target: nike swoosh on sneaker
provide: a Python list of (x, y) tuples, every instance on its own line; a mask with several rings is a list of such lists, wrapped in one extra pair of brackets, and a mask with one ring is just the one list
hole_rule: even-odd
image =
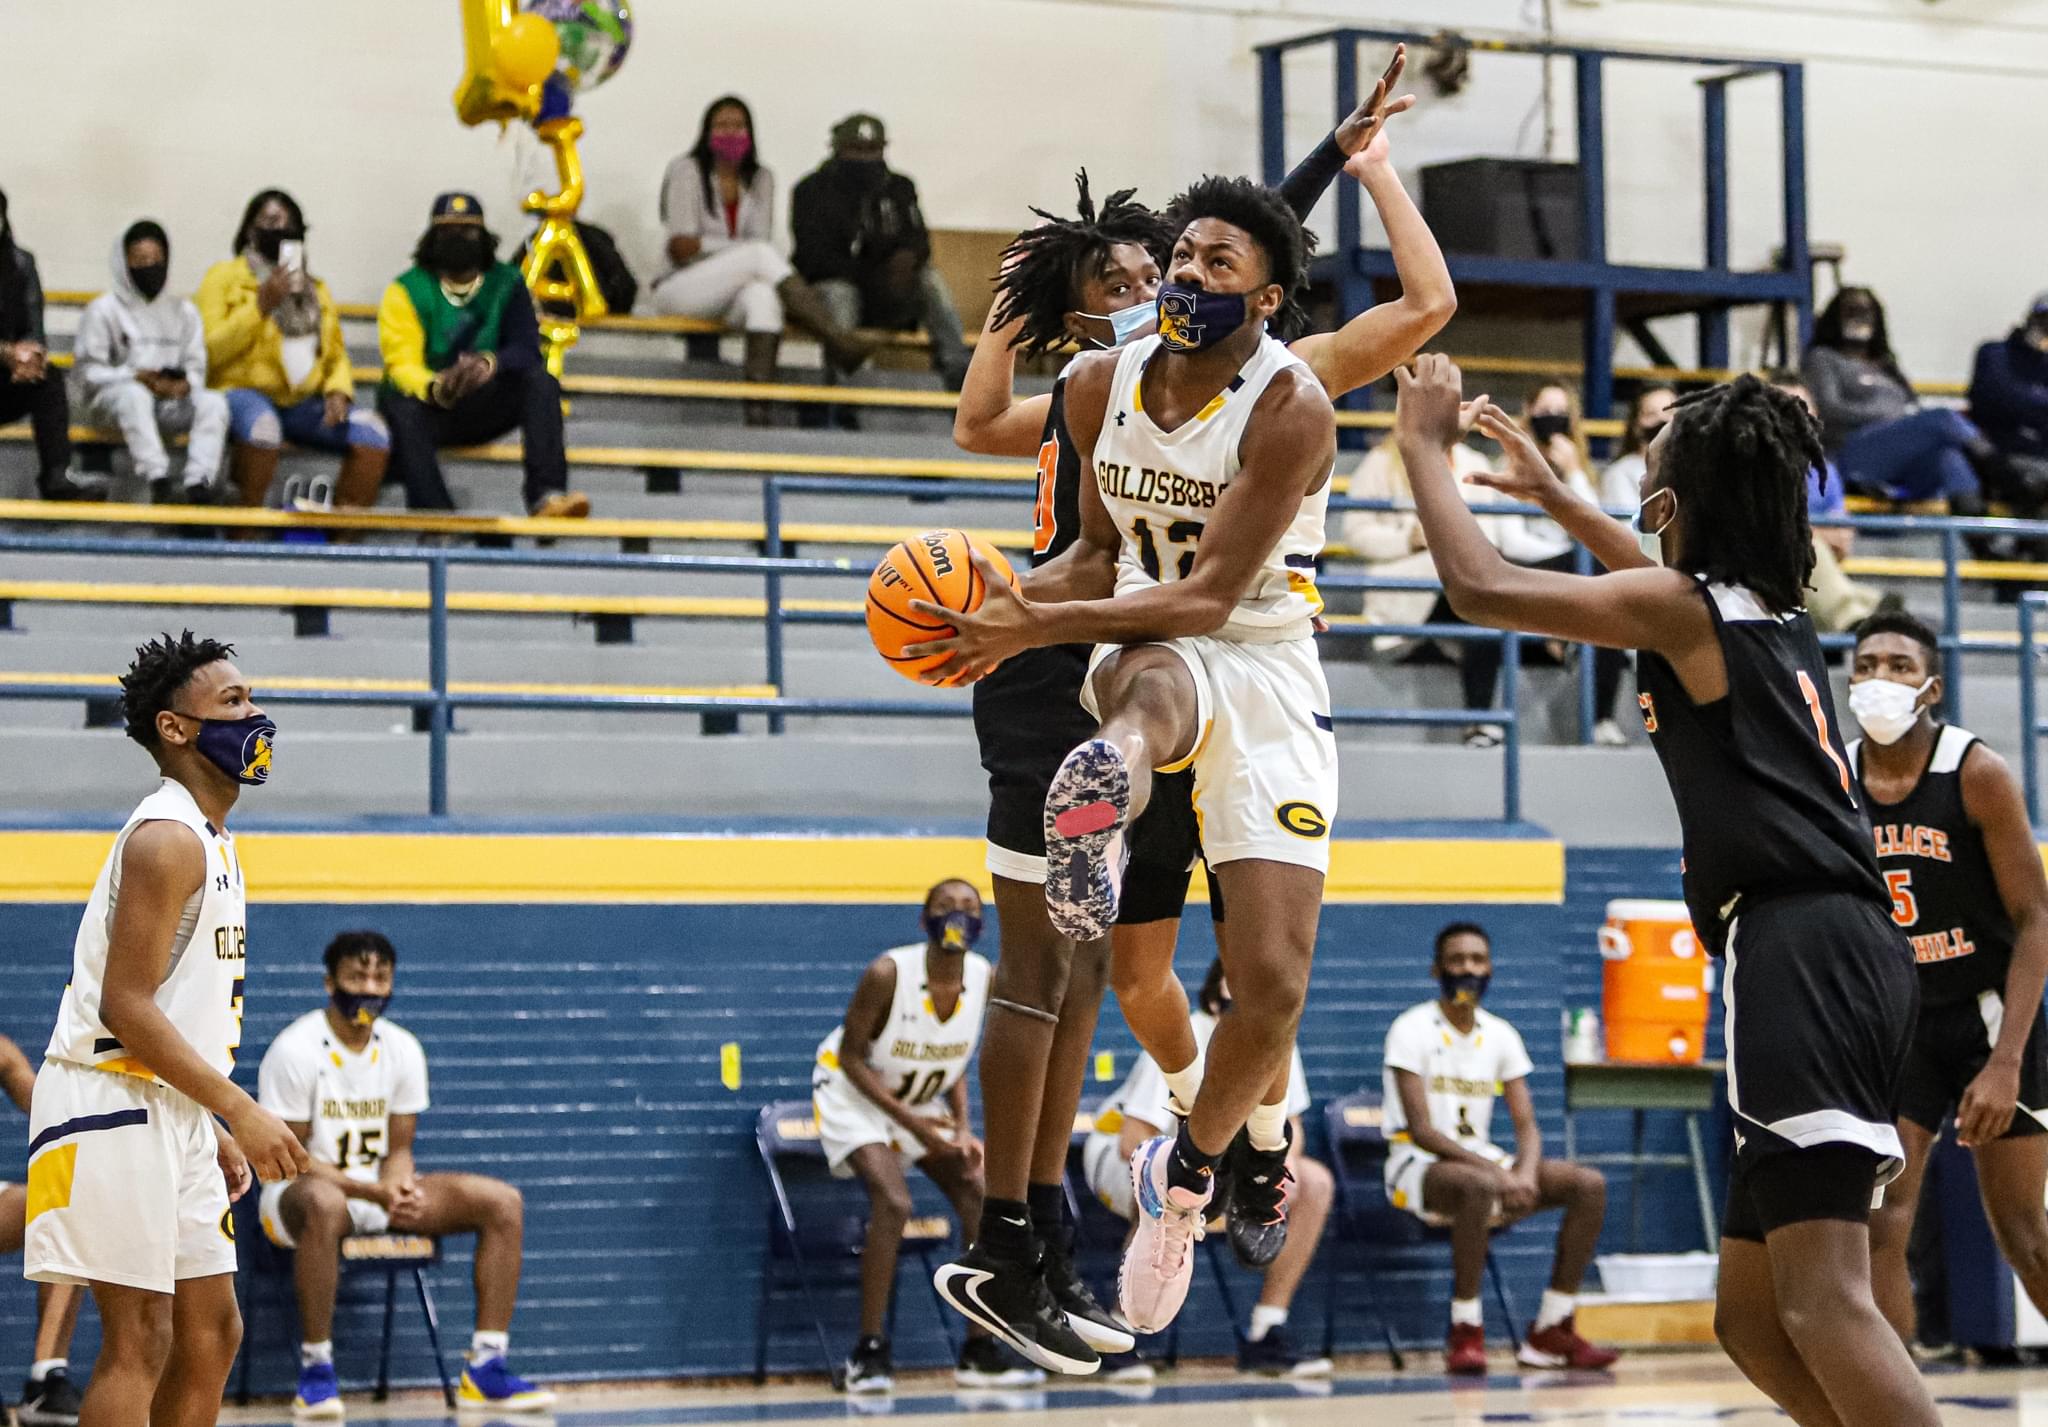
[(941, 1295), (958, 1311), (999, 1338), (1028, 1359), (1047, 1369), (1069, 1375), (1093, 1374), (1100, 1366), (1099, 1357), (1092, 1361), (1068, 1357), (1016, 1333), (1007, 1322), (982, 1300), (979, 1289), (995, 1276), (991, 1273), (950, 1263), (939, 1267), (934, 1276), (934, 1284)]

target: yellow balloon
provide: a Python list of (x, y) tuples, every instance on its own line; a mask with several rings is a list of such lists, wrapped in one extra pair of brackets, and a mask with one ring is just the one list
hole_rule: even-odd
[(553, 25), (539, 15), (523, 13), (513, 17), (493, 40), (493, 53), (499, 77), (507, 84), (519, 90), (541, 84), (554, 72), (560, 53), (559, 39)]

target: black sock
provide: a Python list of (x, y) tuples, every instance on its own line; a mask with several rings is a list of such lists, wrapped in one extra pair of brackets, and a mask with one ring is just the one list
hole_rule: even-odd
[(1067, 1233), (1065, 1223), (1065, 1195), (1063, 1185), (1030, 1183), (1027, 1189), (1027, 1200), (1033, 1232), (1041, 1243), (1061, 1249), (1067, 1246)]
[(1214, 1172), (1221, 1156), (1205, 1154), (1193, 1143), (1187, 1122), (1182, 1121), (1168, 1160), (1167, 1177), (1169, 1187), (1178, 1187), (1200, 1195), (1207, 1195), (1213, 1186)]
[(976, 1243), (998, 1257), (1015, 1261), (1031, 1259), (1036, 1255), (1030, 1206), (1025, 1202), (990, 1198), (985, 1201)]

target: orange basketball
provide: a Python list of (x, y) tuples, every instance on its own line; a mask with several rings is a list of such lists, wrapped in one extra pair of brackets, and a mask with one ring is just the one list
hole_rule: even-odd
[(904, 647), (950, 636), (955, 630), (910, 607), (911, 600), (921, 600), (953, 610), (970, 613), (979, 607), (985, 594), (983, 577), (967, 557), (970, 548), (990, 561), (1012, 585), (1015, 577), (1005, 556), (986, 541), (957, 530), (931, 531), (899, 542), (884, 556), (869, 579), (866, 602), (866, 624), (877, 651), (900, 674), (923, 683), (929, 670), (947, 661), (947, 655), (905, 656)]

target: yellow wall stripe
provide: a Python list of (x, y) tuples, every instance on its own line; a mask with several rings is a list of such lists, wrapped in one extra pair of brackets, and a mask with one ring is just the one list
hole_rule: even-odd
[[(680, 903), (741, 904), (766, 902), (899, 904), (914, 901), (943, 877), (966, 875), (985, 883), (982, 840), (965, 838), (746, 836), (276, 833), (255, 831), (236, 840), (253, 903)], [(1325, 900), (1333, 903), (1560, 902), (1564, 885), (1564, 846), (1551, 840), (1424, 839), (1335, 840)], [(83, 902), (112, 841), (108, 831), (0, 832), (0, 902)]]

